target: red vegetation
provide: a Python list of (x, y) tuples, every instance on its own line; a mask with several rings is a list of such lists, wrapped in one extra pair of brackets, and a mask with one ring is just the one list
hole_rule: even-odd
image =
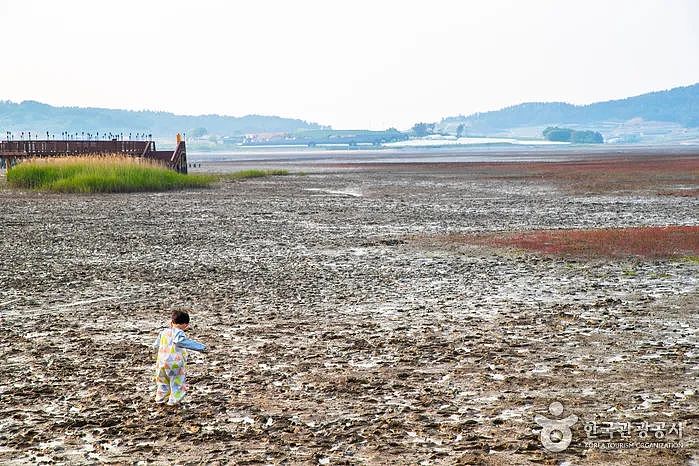
[(699, 197), (699, 187), (694, 189), (685, 189), (671, 190), (659, 191), (657, 194), (661, 196), (690, 197)]
[[(524, 178), (537, 178), (553, 182), (575, 192), (592, 192), (599, 193), (620, 191), (661, 190), (663, 195), (688, 196), (696, 196), (699, 182), (699, 158), (679, 158), (670, 157), (650, 159), (630, 159), (618, 158), (607, 160), (586, 161), (555, 163), (534, 163), (525, 168)], [(678, 185), (684, 189), (677, 189)]]
[(382, 169), (396, 172), (405, 171), (425, 173), (429, 172), (450, 173), (456, 176), (471, 176), (504, 180), (521, 181), (546, 184), (553, 184), (564, 190), (577, 194), (598, 194), (643, 191), (665, 196), (694, 197), (699, 196), (699, 154), (637, 155), (580, 155), (576, 160), (573, 153), (570, 160), (554, 160), (546, 162), (443, 162), (427, 163), (381, 163), (339, 164), (334, 166), (346, 168)]
[(699, 197), (699, 157), (612, 157), (605, 159), (596, 159), (575, 161), (495, 163), (474, 164), (470, 167), (472, 171), (486, 177), (504, 180), (536, 182), (553, 184), (566, 191), (577, 194), (598, 194), (643, 191), (665, 196), (692, 197)]
[(646, 258), (662, 258), (688, 256), (699, 256), (699, 226), (671, 226), (667, 227), (645, 227), (580, 230), (544, 230), (515, 233), (497, 233), (478, 235), (450, 235), (446, 238), (449, 243), (477, 244), (498, 247), (514, 247), (546, 254), (591, 257), (627, 257), (634, 256)]

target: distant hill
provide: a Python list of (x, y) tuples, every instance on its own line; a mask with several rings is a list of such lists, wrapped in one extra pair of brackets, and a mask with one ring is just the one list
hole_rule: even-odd
[(465, 132), (485, 134), (523, 126), (587, 125), (594, 129), (595, 125), (612, 122), (622, 122), (637, 119), (678, 124), (686, 128), (699, 128), (699, 83), (690, 86), (680, 87), (669, 90), (649, 93), (624, 99), (601, 102), (588, 105), (574, 105), (559, 102), (543, 103), (537, 102), (520, 104), (495, 111), (445, 118), (438, 124), (438, 128), (450, 131), (459, 124), (464, 124)]
[(328, 128), (317, 124), (295, 119), (283, 118), (275, 116), (249, 115), (241, 117), (214, 115), (186, 116), (164, 112), (146, 111), (132, 111), (100, 108), (56, 107), (34, 101), (25, 101), (18, 103), (7, 101), (0, 101), (0, 136), (4, 136), (5, 131), (20, 132), (31, 131), (35, 134), (44, 135), (48, 131), (56, 135), (66, 131), (73, 133), (78, 132), (146, 133), (156, 136), (171, 136), (178, 132), (184, 132), (204, 127), (210, 134), (235, 136), (250, 133), (277, 132), (292, 132)]

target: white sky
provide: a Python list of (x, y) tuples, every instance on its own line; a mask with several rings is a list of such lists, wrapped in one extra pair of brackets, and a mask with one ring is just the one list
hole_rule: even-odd
[(18, 101), (30, 99), (60, 105), (159, 110), (188, 114), (216, 113), (238, 116), (253, 113), (301, 118), (339, 128), (407, 128), (417, 121), (435, 121), (447, 116), (490, 110), (526, 101), (561, 101), (589, 103), (699, 82), (699, 0), (529, 0), (445, 1), (285, 0), (213, 1), (0, 0), (0, 98)]

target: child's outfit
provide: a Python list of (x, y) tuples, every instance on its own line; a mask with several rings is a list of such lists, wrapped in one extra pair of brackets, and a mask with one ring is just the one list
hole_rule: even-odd
[(187, 338), (183, 330), (171, 327), (161, 331), (152, 347), (159, 348), (155, 372), (155, 380), (157, 385), (156, 394), (156, 403), (163, 403), (167, 401), (167, 405), (174, 405), (180, 402), (184, 396), (187, 388), (185, 378), (187, 349), (197, 351), (205, 351), (206, 347), (202, 344)]

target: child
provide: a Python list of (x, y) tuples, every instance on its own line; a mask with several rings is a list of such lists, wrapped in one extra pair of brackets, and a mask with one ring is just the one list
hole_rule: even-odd
[(153, 346), (158, 349), (158, 353), (155, 374), (156, 386), (156, 403), (166, 403), (171, 406), (178, 404), (184, 396), (186, 391), (185, 378), (187, 349), (197, 351), (206, 352), (206, 347), (202, 344), (186, 338), (184, 331), (189, 327), (189, 314), (182, 311), (173, 311), (170, 327), (161, 331)]

